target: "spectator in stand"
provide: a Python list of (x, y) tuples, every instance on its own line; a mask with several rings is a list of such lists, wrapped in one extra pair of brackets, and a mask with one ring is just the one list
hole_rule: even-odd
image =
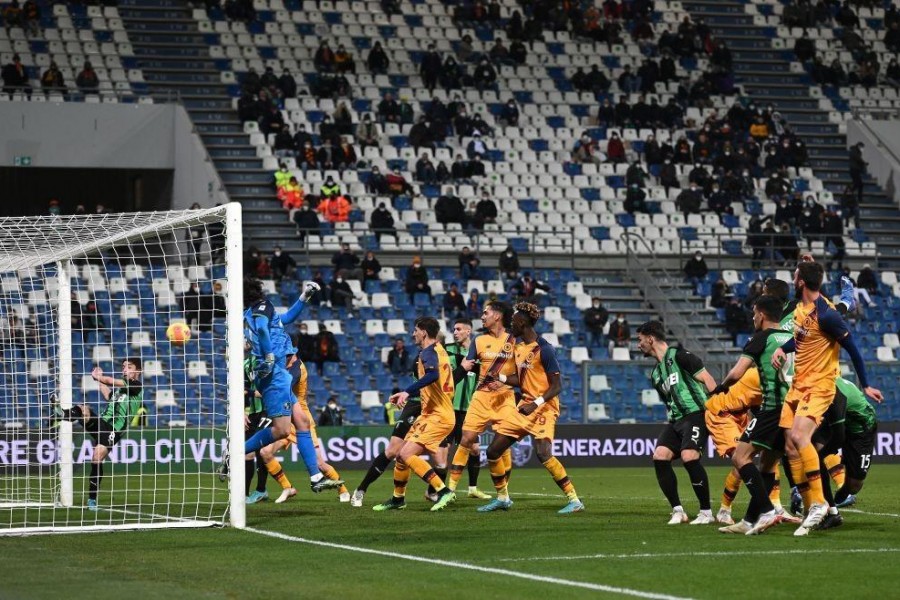
[(869, 163), (864, 160), (862, 153), (864, 146), (864, 142), (859, 142), (849, 148), (849, 172), (853, 187), (857, 194), (857, 205), (861, 205), (863, 200), (864, 185), (863, 180), (863, 176)]
[(335, 277), (328, 286), (329, 298), (332, 307), (344, 307), (352, 310), (353, 306), (354, 295), (349, 283), (345, 280), (343, 271), (335, 270)]
[(791, 194), (793, 191), (793, 187), (791, 183), (786, 177), (787, 173), (784, 167), (783, 167), (770, 176), (765, 185), (764, 191), (768, 197), (778, 197)]
[(285, 125), (281, 130), (276, 133), (274, 142), (273, 153), (277, 158), (294, 157), (296, 154), (293, 137), (290, 130), (290, 125)]
[(434, 152), (436, 148), (435, 144), (431, 138), (429, 125), (426, 120), (426, 118), (423, 114), (414, 125), (410, 129), (408, 137), (409, 144), (413, 147), (415, 153), (418, 154), (420, 148), (424, 147)]
[(269, 263), (256, 247), (251, 247), (244, 257), (244, 273), (262, 279), (271, 279), (271, 269)]
[(508, 65), (512, 63), (509, 58), (509, 49), (503, 44), (503, 40), (499, 38), (496, 38), (493, 46), (489, 52), (490, 61), (496, 64), (504, 64)]
[(387, 191), (393, 198), (401, 195), (411, 195), (415, 194), (415, 189), (402, 175), (399, 168), (395, 168), (392, 173), (389, 173), (386, 177)]
[(853, 219), (854, 227), (859, 229), (859, 208), (857, 192), (853, 189), (852, 184), (846, 186), (840, 197), (840, 201), (841, 211), (845, 220), (845, 227), (849, 227), (851, 218)]
[(344, 422), (344, 408), (339, 405), (336, 396), (330, 396), (325, 407), (321, 408), (317, 424), (321, 427), (327, 427), (331, 426), (335, 427), (342, 426)]
[(501, 276), (509, 280), (518, 279), (520, 266), (518, 255), (512, 245), (508, 245), (505, 250), (500, 254), (498, 266)]
[(348, 52), (343, 44), (340, 44), (334, 56), (334, 69), (336, 73), (350, 73), (355, 74), (356, 68), (352, 53)]
[(617, 81), (620, 89), (622, 92), (628, 94), (640, 92), (641, 82), (640, 77), (633, 73), (629, 65), (625, 65), (624, 70), (619, 76)]
[(617, 314), (616, 320), (611, 321), (607, 335), (608, 343), (608, 353), (611, 358), (614, 348), (619, 347), (628, 348), (630, 340), (630, 327), (625, 315), (621, 312)]
[(496, 82), (497, 76), (495, 69), (490, 63), (487, 58), (482, 58), (479, 65), (476, 68), (473, 74), (473, 78), (474, 84), (477, 89), (482, 91), (494, 87)]
[(479, 220), (483, 223), (496, 223), (498, 215), (498, 210), (495, 202), (491, 199), (489, 191), (486, 189), (482, 189), (482, 197), (477, 205), (476, 210)]
[(281, 76), (277, 82), (277, 87), (280, 93), (283, 98), (295, 98), (297, 95), (297, 84), (289, 69), (285, 68)]
[(731, 205), (732, 198), (723, 190), (719, 186), (718, 182), (713, 182), (711, 191), (708, 200), (709, 209), (717, 214), (721, 216), (725, 214), (733, 214), (733, 209)]
[(743, 308), (738, 298), (732, 297), (725, 307), (725, 330), (732, 336), (732, 340), (736, 345), (738, 335), (745, 333), (749, 333), (750, 327), (747, 311)]
[(458, 256), (458, 263), (461, 278), (466, 281), (473, 279), (480, 279), (479, 274), (479, 269), (480, 261), (475, 253), (471, 252), (471, 250), (468, 246), (464, 246)]
[(320, 195), (326, 198), (328, 197), (340, 195), (341, 192), (340, 185), (334, 181), (333, 177), (330, 174), (320, 188)]
[(415, 257), (410, 268), (408, 269), (405, 280), (405, 290), (409, 297), (410, 304), (414, 304), (416, 294), (427, 294), (430, 303), (432, 296), (427, 270), (422, 265), (420, 257)]
[(361, 263), (360, 268), (362, 276), (363, 286), (368, 281), (375, 281), (379, 280), (379, 275), (381, 270), (381, 266), (373, 251), (366, 251), (363, 261)]
[(624, 208), (629, 214), (633, 214), (637, 212), (644, 213), (648, 212), (648, 208), (646, 204), (646, 193), (635, 182), (628, 187), (626, 192), (626, 196), (623, 204)]
[(399, 103), (400, 121), (400, 125), (405, 125), (412, 124), (414, 120), (414, 111), (406, 96), (402, 96)]
[(843, 269), (843, 260), (846, 254), (846, 250), (843, 237), (844, 233), (844, 229), (842, 220), (840, 216), (831, 210), (824, 210), (821, 214), (821, 229), (826, 252), (829, 250), (829, 245), (833, 247), (833, 253), (829, 255), (826, 261), (826, 271), (832, 271), (832, 265), (836, 263), (836, 267), (839, 271)]
[(793, 208), (789, 206), (786, 198), (783, 197), (779, 199), (773, 219), (774, 224), (779, 227), (784, 224), (791, 226), (795, 223), (794, 213)]
[(900, 52), (900, 27), (897, 22), (893, 22), (886, 31), (883, 39), (886, 49), (893, 54)]
[(477, 130), (472, 131), (473, 138), (467, 146), (467, 155), (470, 160), (478, 159), (479, 160), (484, 160), (487, 156), (488, 149), (487, 145), (481, 137), (481, 132)]
[(399, 123), (400, 121), (400, 109), (399, 105), (393, 97), (392, 93), (386, 92), (382, 100), (378, 105), (378, 114), (380, 122)]
[(529, 272), (524, 272), (522, 276), (512, 287), (511, 292), (516, 296), (518, 301), (531, 302), (536, 303), (538, 290), (549, 293), (551, 288), (545, 283), (533, 278)]
[(676, 166), (672, 162), (671, 158), (666, 157), (659, 174), (660, 183), (665, 189), (667, 197), (671, 189), (676, 189), (681, 188)]
[(594, 297), (592, 300), (592, 306), (587, 308), (583, 314), (583, 321), (588, 334), (588, 347), (593, 348), (602, 346), (602, 336), (609, 320), (609, 311), (603, 306), (600, 297)]
[(433, 93), (441, 74), (443, 63), (440, 56), (437, 52), (434, 43), (428, 45), (427, 52), (423, 55), (419, 70), (420, 75), (426, 88)]
[(527, 46), (519, 40), (514, 40), (511, 44), (509, 50), (510, 59), (515, 65), (520, 66), (525, 64), (527, 59), (528, 53)]
[(18, 27), (23, 28), (23, 12), (19, 4), (18, 0), (11, 0), (11, 2), (3, 8), (2, 14), (7, 37), (9, 39), (11, 30), (14, 27)]
[(376, 195), (388, 195), (388, 186), (386, 177), (381, 173), (378, 166), (373, 166), (366, 183), (366, 189), (368, 193)]
[(372, 120), (371, 114), (367, 113), (363, 116), (362, 121), (357, 125), (356, 138), (363, 152), (369, 146), (377, 148), (380, 146), (380, 140), (381, 134), (379, 125)]
[(260, 84), (261, 88), (267, 90), (270, 94), (277, 93), (278, 89), (277, 88), (278, 79), (274, 72), (274, 68), (270, 66), (265, 68), (264, 74), (260, 77)]
[(12, 62), (4, 66), (0, 74), (4, 83), (3, 92), (11, 95), (16, 92), (25, 92), (30, 98), (31, 90), (27, 73), (25, 67), (22, 63), (19, 55), (14, 53)]
[(865, 297), (867, 304), (872, 305), (870, 295), (878, 295), (878, 280), (870, 264), (864, 264), (858, 275), (856, 287), (862, 292), (865, 292)]
[(334, 53), (330, 48), (327, 40), (322, 40), (318, 49), (314, 57), (314, 65), (316, 70), (320, 73), (330, 73), (334, 72), (335, 66), (335, 57)]
[(334, 122), (335, 132), (341, 136), (352, 136), (354, 131), (353, 122), (353, 116), (345, 101), (340, 101), (332, 115)]
[(377, 74), (386, 74), (390, 65), (390, 61), (380, 42), (376, 41), (371, 49), (367, 58), (367, 66), (370, 73)]
[(273, 277), (278, 280), (286, 278), (291, 271), (296, 268), (296, 262), (289, 254), (284, 252), (280, 246), (276, 246), (269, 260)]
[(267, 135), (272, 134), (277, 134), (287, 127), (282, 114), (276, 105), (271, 105), (265, 113), (264, 113), (260, 122), (260, 128), (261, 132)]
[(516, 99), (510, 98), (501, 110), (499, 119), (501, 124), (512, 127), (518, 126), (520, 113), (515, 100)]
[(394, 218), (384, 202), (380, 202), (371, 215), (370, 222), (370, 227), (379, 243), (382, 235), (387, 235), (396, 236), (396, 231)]
[(699, 214), (703, 199), (702, 193), (696, 182), (691, 182), (690, 187), (682, 191), (676, 199), (676, 206), (684, 215), (686, 219), (691, 214)]
[(302, 242), (305, 241), (307, 235), (319, 235), (319, 231), (320, 223), (316, 211), (314, 211), (308, 202), (303, 202), (298, 210), (293, 214), (293, 219), (297, 227), (297, 235)]
[(41, 81), (42, 90), (46, 92), (65, 92), (66, 88), (63, 74), (62, 73), (55, 62), (51, 62), (47, 70), (42, 74)]
[[(298, 155), (302, 154), (306, 149), (308, 141), (311, 147), (313, 139), (312, 135), (306, 131), (306, 126), (303, 122), (297, 125), (297, 130), (293, 137), (295, 150)], [(315, 153), (314, 148), (312, 153)]]
[(812, 40), (807, 35), (806, 31), (804, 31), (801, 37), (796, 40), (793, 49), (795, 55), (799, 61), (805, 63), (812, 59), (815, 55), (815, 46)]
[(598, 165), (602, 163), (601, 154), (597, 148), (596, 143), (591, 138), (587, 132), (584, 132), (579, 140), (575, 144), (573, 151), (573, 160), (577, 163), (593, 163)]
[(685, 263), (683, 270), (685, 276), (695, 289), (695, 292), (699, 294), (699, 286), (705, 279), (709, 271), (701, 252), (697, 251), (694, 256)]
[(389, 351), (385, 365), (388, 371), (394, 375), (401, 376), (408, 375), (412, 368), (413, 364), (413, 358), (405, 347), (405, 344), (402, 338), (396, 338), (390, 351)]
[(803, 211), (798, 222), (798, 226), (801, 232), (806, 239), (808, 248), (811, 248), (812, 241), (819, 239), (822, 232), (822, 215), (824, 208), (816, 202), (814, 196), (808, 196), (804, 204)]
[(349, 137), (343, 137), (340, 145), (337, 151), (336, 158), (338, 167), (342, 172), (346, 169), (351, 169), (355, 170), (358, 162), (358, 158), (355, 150), (351, 143)]
[(340, 251), (334, 254), (331, 260), (335, 273), (342, 272), (347, 277), (353, 279), (360, 279), (362, 274), (359, 268), (360, 260), (358, 256), (353, 252), (348, 243), (342, 243)]
[(459, 290), (456, 282), (452, 282), (448, 291), (445, 293), (442, 304), (446, 317), (451, 319), (455, 319), (464, 317), (466, 313), (466, 304), (464, 299)]
[(437, 222), (445, 225), (449, 223), (455, 223), (464, 224), (466, 220), (465, 215), (465, 207), (460, 199), (456, 196), (452, 187), (448, 187), (446, 193), (439, 197), (435, 205), (435, 211)]
[(304, 202), (304, 190), (300, 185), (296, 177), (291, 176), (288, 182), (284, 185), (278, 188), (277, 193), (277, 198), (281, 201), (283, 209), (289, 211), (300, 208)]
[(339, 159), (337, 150), (333, 145), (331, 139), (324, 139), (324, 143), (319, 149), (316, 154), (316, 160), (321, 169), (328, 170), (336, 169), (339, 163)]
[[(799, 245), (796, 237), (792, 231), (789, 225), (785, 224), (781, 226), (781, 232), (777, 239), (777, 244), (773, 248), (779, 254), (786, 265), (789, 266), (796, 264), (799, 258)], [(769, 222), (770, 229), (774, 225)]]
[(616, 163), (622, 163), (626, 162), (625, 147), (617, 132), (613, 131), (607, 145), (607, 158), (609, 162)]
[(314, 361), (318, 368), (320, 376), (324, 374), (324, 362), (340, 362), (339, 348), (335, 335), (329, 331), (324, 323), (320, 323), (319, 328), (319, 333), (314, 337), (315, 349)]
[(348, 199), (341, 195), (333, 195), (322, 199), (317, 207), (317, 211), (322, 214), (325, 220), (331, 223), (345, 222), (349, 222), (349, 216), (352, 206)]
[(711, 296), (710, 305), (714, 308), (724, 308), (729, 298), (733, 296), (733, 294), (730, 288), (721, 276), (713, 285), (711, 292)]
[(424, 153), (415, 164), (416, 180), (428, 185), (435, 184), (437, 176), (436, 168), (428, 153)]
[(598, 110), (598, 115), (597, 117), (599, 126), (608, 127), (612, 126), (616, 124), (616, 108), (610, 102), (609, 98), (605, 96)]
[(466, 304), (466, 308), (469, 318), (481, 318), (482, 310), (482, 303), (477, 289), (473, 289), (470, 293), (470, 295)]
[(640, 187), (645, 187), (650, 176), (643, 168), (639, 161), (635, 161), (627, 170), (625, 176), (625, 181), (626, 185), (631, 185), (636, 184)]

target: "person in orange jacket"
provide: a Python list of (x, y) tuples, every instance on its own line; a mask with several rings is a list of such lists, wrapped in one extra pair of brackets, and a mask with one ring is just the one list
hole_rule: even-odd
[(282, 205), (285, 210), (290, 210), (300, 208), (304, 201), (305, 194), (296, 177), (291, 176), (287, 184), (278, 188), (277, 195), (278, 199), (282, 202)]
[(349, 214), (352, 207), (351, 203), (343, 195), (334, 195), (321, 200), (316, 210), (322, 214), (327, 221), (333, 223), (349, 221)]

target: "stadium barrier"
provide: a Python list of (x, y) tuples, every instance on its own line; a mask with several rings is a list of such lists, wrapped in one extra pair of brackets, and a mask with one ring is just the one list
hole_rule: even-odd
[[(663, 424), (608, 424), (604, 425), (557, 425), (554, 452), (569, 467), (626, 467), (649, 466), (656, 439)], [(224, 439), (190, 435), (187, 431), (175, 430), (171, 432), (134, 429), (113, 450), (109, 459), (112, 464), (156, 463), (156, 472), (165, 472), (167, 466), (190, 461), (199, 464), (207, 461), (220, 462), (226, 443)], [(346, 426), (319, 428), (325, 459), (338, 469), (364, 469), (388, 444), (391, 428), (384, 426)], [(47, 468), (56, 460), (56, 440), (22, 429), (0, 431), (0, 466), (28, 469)], [(900, 422), (879, 423), (873, 461), (877, 463), (900, 464)], [(518, 467), (542, 467), (534, 452), (531, 437), (526, 437), (513, 448), (514, 464)], [(77, 465), (89, 462), (92, 448), (90, 438), (76, 433), (73, 462)], [(286, 464), (302, 465), (295, 445), (281, 455)], [(492, 434), (487, 433), (482, 436), (482, 460)], [(710, 440), (706, 456), (714, 458), (714, 449)], [(722, 459), (714, 463), (727, 464)]]

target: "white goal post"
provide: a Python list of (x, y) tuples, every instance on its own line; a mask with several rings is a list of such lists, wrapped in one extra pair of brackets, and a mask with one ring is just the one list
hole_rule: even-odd
[[(245, 527), (244, 458), (242, 229), (240, 204), (231, 203), (210, 209), (112, 214), (0, 218), (0, 535), (231, 525)], [(230, 483), (220, 481), (216, 472), (227, 448), (230, 457)], [(169, 326), (181, 322), (190, 328), (189, 338), (168, 340)]]

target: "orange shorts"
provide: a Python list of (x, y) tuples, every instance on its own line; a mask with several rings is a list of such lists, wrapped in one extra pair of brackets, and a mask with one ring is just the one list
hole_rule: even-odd
[(744, 413), (747, 409), (761, 405), (762, 397), (758, 372), (755, 367), (747, 370), (740, 380), (730, 387), (728, 392), (714, 395), (709, 398), (706, 403), (707, 411), (720, 415), (730, 412)]
[(437, 451), (441, 443), (453, 430), (455, 426), (455, 420), (452, 412), (448, 418), (439, 414), (432, 414), (424, 416), (420, 416), (414, 423), (405, 438), (406, 441), (415, 443), (421, 445), (427, 450), (432, 453)]
[(503, 412), (504, 418), (499, 420), (494, 426), (494, 432), (518, 439), (530, 434), (535, 439), (555, 439), (555, 427), (558, 416), (558, 408), (550, 403), (545, 403), (529, 415), (523, 415), (514, 409), (514, 415), (505, 410)]
[(743, 432), (749, 423), (749, 416), (748, 412), (738, 413), (729, 413), (722, 415), (715, 414), (708, 410), (705, 414), (705, 420), (708, 431), (713, 440), (718, 455), (722, 458), (729, 458), (735, 449)]
[[(320, 443), (316, 429), (316, 422), (308, 406), (307, 400), (308, 394), (308, 379), (305, 365), (301, 367), (300, 376), (293, 385), (292, 389), (293, 393), (297, 399), (299, 405), (306, 415), (310, 424), (310, 431), (313, 442), (315, 448), (319, 449)], [(293, 443), (296, 443), (295, 434), (292, 426)]]
[(471, 431), (479, 434), (484, 432), (490, 424), (496, 421), (501, 414), (509, 415), (507, 408), (518, 414), (515, 408), (515, 395), (511, 389), (507, 389), (496, 392), (478, 390), (474, 392), (462, 427), (463, 431)]
[(835, 388), (812, 388), (802, 392), (792, 386), (784, 400), (779, 426), (785, 429), (791, 429), (796, 417), (807, 417), (813, 420), (817, 426), (821, 424), (822, 418), (834, 400)]

